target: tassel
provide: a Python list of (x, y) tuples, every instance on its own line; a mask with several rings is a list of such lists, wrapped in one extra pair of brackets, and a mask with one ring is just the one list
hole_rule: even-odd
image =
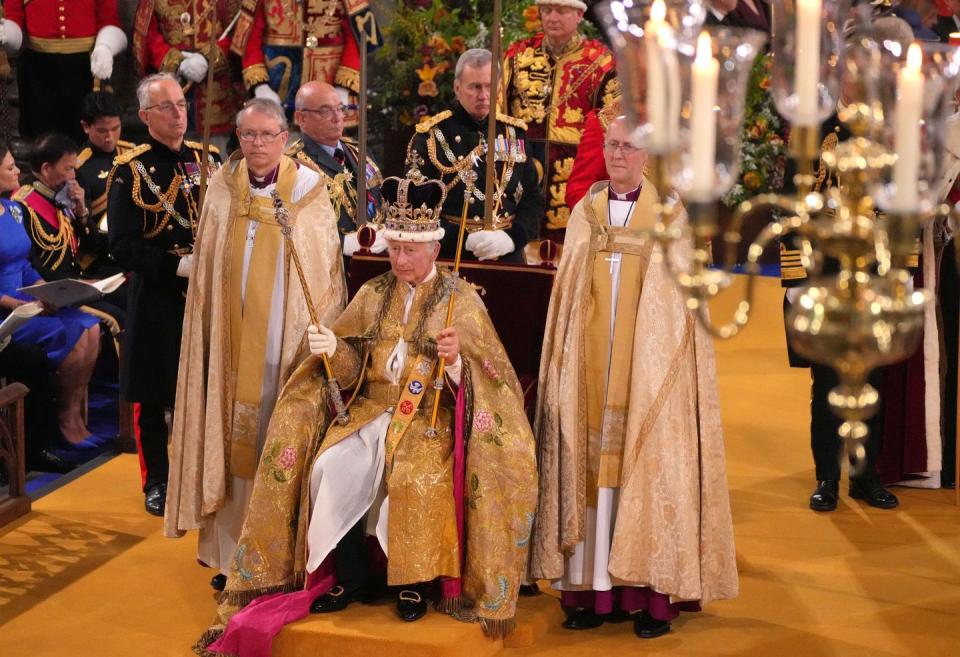
[(492, 619), (481, 617), (480, 624), (485, 636), (492, 639), (501, 639), (507, 636), (516, 626), (515, 622), (513, 618), (503, 619)]
[(240, 608), (247, 606), (255, 599), (259, 597), (276, 593), (286, 593), (302, 589), (305, 581), (305, 573), (297, 573), (292, 583), (241, 591), (224, 591), (220, 600), (221, 604), (225, 602)]
[(212, 628), (205, 631), (193, 647), (193, 651), (201, 657), (237, 657), (212, 652), (206, 649), (224, 634), (224, 628)]
[(437, 612), (453, 616), (460, 615), (466, 609), (472, 608), (472, 603), (461, 595), (454, 597), (441, 597), (438, 601), (434, 603), (434, 608)]

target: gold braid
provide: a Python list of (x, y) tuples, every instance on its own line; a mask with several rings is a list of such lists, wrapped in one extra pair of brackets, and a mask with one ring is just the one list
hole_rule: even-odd
[[(166, 191), (156, 195), (158, 201), (152, 204), (148, 203), (142, 198), (141, 189), (141, 177), (133, 162), (130, 166), (133, 175), (132, 200), (136, 205), (144, 210), (144, 238), (151, 239), (162, 233), (172, 217), (167, 207), (173, 208), (179, 194), (184, 179), (179, 173), (175, 173), (171, 182)], [(188, 192), (183, 194), (188, 206), (188, 214), (191, 231), (195, 236), (197, 210), (196, 203), (191, 194)], [(147, 212), (153, 212), (153, 226), (147, 229)], [(162, 211), (162, 218), (158, 218)]]
[[(39, 248), (46, 253), (42, 258), (45, 266), (55, 271), (61, 264), (66, 254), (67, 248), (71, 248), (74, 234), (70, 219), (57, 210), (59, 222), (59, 227), (56, 234), (49, 232), (45, 229), (43, 220), (30, 205), (23, 203), (30, 215), (31, 235)], [(54, 254), (58, 254), (55, 261), (50, 266), (50, 260), (54, 258)]]

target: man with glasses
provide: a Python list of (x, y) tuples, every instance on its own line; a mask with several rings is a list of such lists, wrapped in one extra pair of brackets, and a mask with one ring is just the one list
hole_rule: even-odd
[(468, 234), (464, 244), (463, 258), (522, 263), (524, 247), (537, 236), (545, 207), (534, 160), (527, 155), (526, 123), (497, 112), (497, 137), (494, 145), (496, 178), (491, 226), (485, 224), (487, 153), (487, 118), (493, 103), (490, 87), (492, 56), (489, 50), (470, 48), (459, 57), (455, 70), (454, 91), (457, 97), (452, 107), (420, 123), (407, 147), (407, 162), (412, 174), (444, 181), (448, 191), (441, 216), (448, 229), (442, 239), (440, 257), (453, 259), (456, 251), (459, 223), (466, 204)]
[(142, 457), (146, 468), (145, 503), (147, 513), (163, 516), (168, 471), (166, 410), (174, 406), (185, 298), (199, 216), (199, 185), (201, 166), (215, 167), (220, 158), (212, 153), (207, 163), (201, 163), (201, 144), (184, 140), (189, 106), (175, 77), (162, 72), (143, 79), (137, 87), (139, 116), (150, 132), (147, 142), (118, 156), (108, 178), (107, 193), (110, 216), (108, 234), (111, 255), (119, 266), (132, 273), (128, 299), (128, 322), (122, 348), (121, 371), (121, 392), (126, 400), (141, 403), (139, 421)]
[[(695, 611), (709, 601), (736, 597), (738, 585), (712, 343), (709, 334), (699, 325), (657, 254), (660, 249), (640, 231), (653, 230), (658, 192), (642, 174), (647, 154), (631, 141), (631, 130), (624, 116), (611, 122), (602, 151), (610, 180), (595, 183), (571, 214), (546, 324), (535, 425), (540, 453), (540, 501), (531, 550), (531, 574), (560, 590), (566, 629), (581, 630), (597, 627), (607, 620), (633, 619), (636, 636), (650, 639), (665, 634), (681, 610)], [(674, 257), (689, 258), (689, 243), (679, 247)], [(682, 211), (673, 221), (680, 226), (688, 221)]]
[[(344, 256), (350, 256), (359, 249), (357, 214), (357, 182), (360, 172), (358, 147), (356, 142), (344, 136), (345, 117), (349, 108), (343, 104), (336, 89), (325, 82), (313, 81), (301, 86), (296, 95), (294, 116), (302, 136), (287, 149), (287, 155), (317, 167), (326, 175), (327, 189), (339, 219), (338, 223)], [(378, 166), (368, 153), (363, 173), (366, 177), (366, 219), (371, 222), (376, 218), (380, 202), (380, 185), (382, 178)], [(378, 236), (371, 249), (376, 254), (386, 250), (386, 240)]]
[[(205, 197), (186, 306), (180, 367), (170, 453), (171, 463), (165, 522), (167, 536), (179, 536), (190, 529), (200, 529), (198, 560), (220, 572), (211, 583), (218, 590), (224, 586), (246, 513), (267, 429), (281, 387), (308, 353), (303, 347), (310, 318), (306, 291), (322, 321), (332, 321), (344, 307), (346, 293), (335, 220), (320, 173), (284, 155), (288, 134), (285, 113), (274, 100), (249, 99), (237, 117), (236, 133), (241, 147), (212, 178)], [(310, 290), (301, 289), (301, 272)]]

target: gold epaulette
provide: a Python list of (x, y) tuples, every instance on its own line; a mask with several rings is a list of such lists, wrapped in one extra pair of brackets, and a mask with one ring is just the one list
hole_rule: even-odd
[(117, 149), (118, 153), (124, 152), (137, 146), (135, 143), (123, 140), (118, 140), (117, 145)]
[[(191, 149), (200, 151), (203, 147), (203, 143), (189, 140), (184, 140), (184, 145)], [(221, 150), (217, 147), (210, 143), (209, 148), (209, 152), (219, 155)]]
[(287, 147), (285, 154), (290, 157), (294, 157), (298, 154), (303, 151), (303, 143), (302, 139), (298, 139)]
[(76, 168), (81, 167), (89, 159), (92, 154), (92, 149), (89, 147), (85, 147), (78, 153), (76, 163)]
[(435, 126), (452, 115), (452, 110), (445, 110), (431, 117), (425, 119), (416, 125), (416, 131), (422, 134), (426, 133)]
[(798, 249), (788, 249), (785, 244), (780, 243), (780, 260), (781, 278), (785, 280), (794, 280), (806, 278), (806, 271), (802, 264), (801, 251)]
[(114, 159), (114, 166), (119, 166), (128, 164), (133, 160), (150, 150), (152, 145), (148, 144), (141, 144), (117, 155)]
[(497, 121), (504, 123), (523, 130), (527, 130), (527, 126), (526, 122), (522, 120), (503, 113), (497, 112)]

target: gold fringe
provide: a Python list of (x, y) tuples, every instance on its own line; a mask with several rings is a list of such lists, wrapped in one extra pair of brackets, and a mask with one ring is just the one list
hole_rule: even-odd
[(513, 618), (503, 619), (492, 619), (481, 617), (479, 620), (481, 627), (485, 636), (492, 639), (501, 639), (507, 636), (517, 626)]
[(210, 645), (219, 639), (224, 634), (224, 629), (216, 629), (212, 628), (204, 632), (192, 648), (195, 653), (201, 657), (237, 657), (235, 656), (212, 652), (207, 649)]
[(461, 595), (456, 597), (442, 597), (433, 605), (435, 610), (440, 613), (451, 615), (460, 614), (464, 609), (468, 609), (472, 607), (472, 603)]
[(241, 591), (224, 591), (220, 603), (226, 602), (237, 607), (242, 608), (248, 605), (255, 599), (262, 596), (278, 593), (286, 593), (302, 589), (305, 581), (305, 573), (297, 573), (292, 583)]

